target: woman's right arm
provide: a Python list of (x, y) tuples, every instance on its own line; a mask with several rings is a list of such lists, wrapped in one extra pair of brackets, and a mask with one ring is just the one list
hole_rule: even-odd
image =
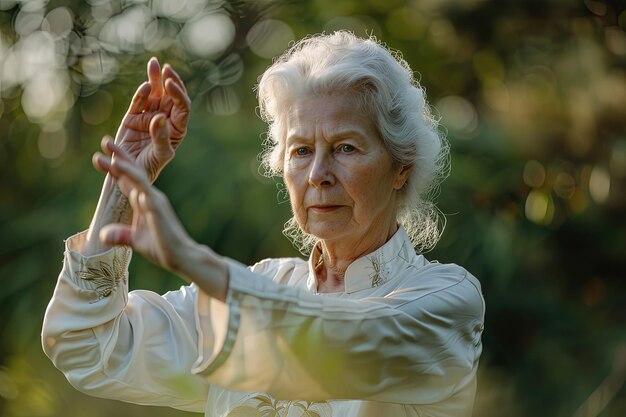
[[(67, 240), (64, 263), (56, 288), (45, 315), (42, 338), (44, 351), (65, 374), (72, 384), (82, 391), (95, 395), (138, 403), (167, 405), (193, 411), (203, 411), (208, 389), (206, 382), (190, 375), (191, 362), (197, 357), (197, 333), (193, 325), (195, 288), (189, 286), (162, 296), (147, 291), (127, 292), (127, 270), (131, 252), (129, 248), (104, 245), (99, 238), (100, 229), (108, 223), (130, 223), (132, 211), (126, 196), (112, 177), (107, 174), (93, 219), (88, 230)], [(139, 86), (119, 127), (115, 141), (153, 181), (174, 155), (174, 151), (184, 138), (190, 105), (182, 79), (167, 65), (162, 69), (154, 57), (148, 64), (148, 81)], [(168, 136), (153, 134), (164, 124), (168, 127)], [(103, 150), (109, 155), (111, 139), (102, 141)]]
[(205, 378), (191, 374), (190, 370), (197, 357), (198, 333), (194, 325), (196, 286), (185, 287), (161, 296), (149, 291), (134, 291), (128, 294), (127, 269), (131, 253), (129, 248), (118, 246), (96, 256), (85, 256), (81, 254), (86, 237), (85, 231), (67, 240), (64, 264), (45, 316), (42, 337), (44, 351), (77, 389), (88, 394), (141, 404), (162, 405), (198, 412), (203, 412), (209, 388)]

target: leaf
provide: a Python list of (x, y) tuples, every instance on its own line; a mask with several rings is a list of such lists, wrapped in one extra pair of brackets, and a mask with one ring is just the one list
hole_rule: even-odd
[(259, 411), (255, 408), (247, 406), (238, 406), (229, 411), (226, 415), (226, 417), (262, 417)]
[(315, 402), (310, 405), (309, 410), (309, 411), (314, 410), (315, 414), (315, 416), (320, 417), (332, 417), (333, 413), (332, 412), (332, 408), (328, 402), (322, 401), (324, 402)]
[(294, 402), (291, 404), (303, 410), (304, 411), (306, 411), (308, 407), (307, 405), (300, 403), (302, 402), (297, 401), (295, 402)]
[(260, 394), (253, 397), (251, 398), (257, 400), (263, 404), (266, 404), (273, 407), (273, 403), (272, 398), (269, 397), (269, 396), (262, 394)]

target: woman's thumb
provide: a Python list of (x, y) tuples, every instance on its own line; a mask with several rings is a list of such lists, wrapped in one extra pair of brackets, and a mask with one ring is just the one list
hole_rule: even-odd
[(154, 147), (156, 156), (158, 157), (160, 161), (168, 161), (172, 158), (174, 151), (170, 143), (169, 133), (169, 129), (167, 125), (167, 117), (162, 113), (158, 113), (151, 119), (149, 130)]

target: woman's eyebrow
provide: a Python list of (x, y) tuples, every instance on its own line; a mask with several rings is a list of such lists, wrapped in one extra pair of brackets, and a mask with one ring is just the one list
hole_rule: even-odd
[(340, 139), (355, 138), (360, 139), (364, 137), (366, 137), (365, 136), (364, 132), (354, 129), (347, 129), (349, 130), (340, 131), (329, 136), (330, 139)]
[(296, 133), (292, 134), (288, 133), (286, 137), (285, 144), (288, 145), (292, 143), (306, 143), (314, 141), (310, 138)]
[[(352, 129), (348, 129), (335, 132), (329, 135), (325, 135), (326, 140), (330, 142), (334, 142), (347, 139), (354, 139), (361, 140), (366, 137), (366, 134), (362, 131), (358, 129), (354, 129), (350, 128)], [(293, 143), (310, 143), (315, 140), (311, 137), (302, 135), (297, 132), (291, 133), (288, 132), (285, 140), (285, 144), (289, 145)]]

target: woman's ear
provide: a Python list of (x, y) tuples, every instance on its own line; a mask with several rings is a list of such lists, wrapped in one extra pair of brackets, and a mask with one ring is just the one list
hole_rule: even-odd
[(404, 187), (413, 169), (413, 165), (401, 165), (398, 170), (396, 177), (394, 181), (394, 189), (398, 190)]

